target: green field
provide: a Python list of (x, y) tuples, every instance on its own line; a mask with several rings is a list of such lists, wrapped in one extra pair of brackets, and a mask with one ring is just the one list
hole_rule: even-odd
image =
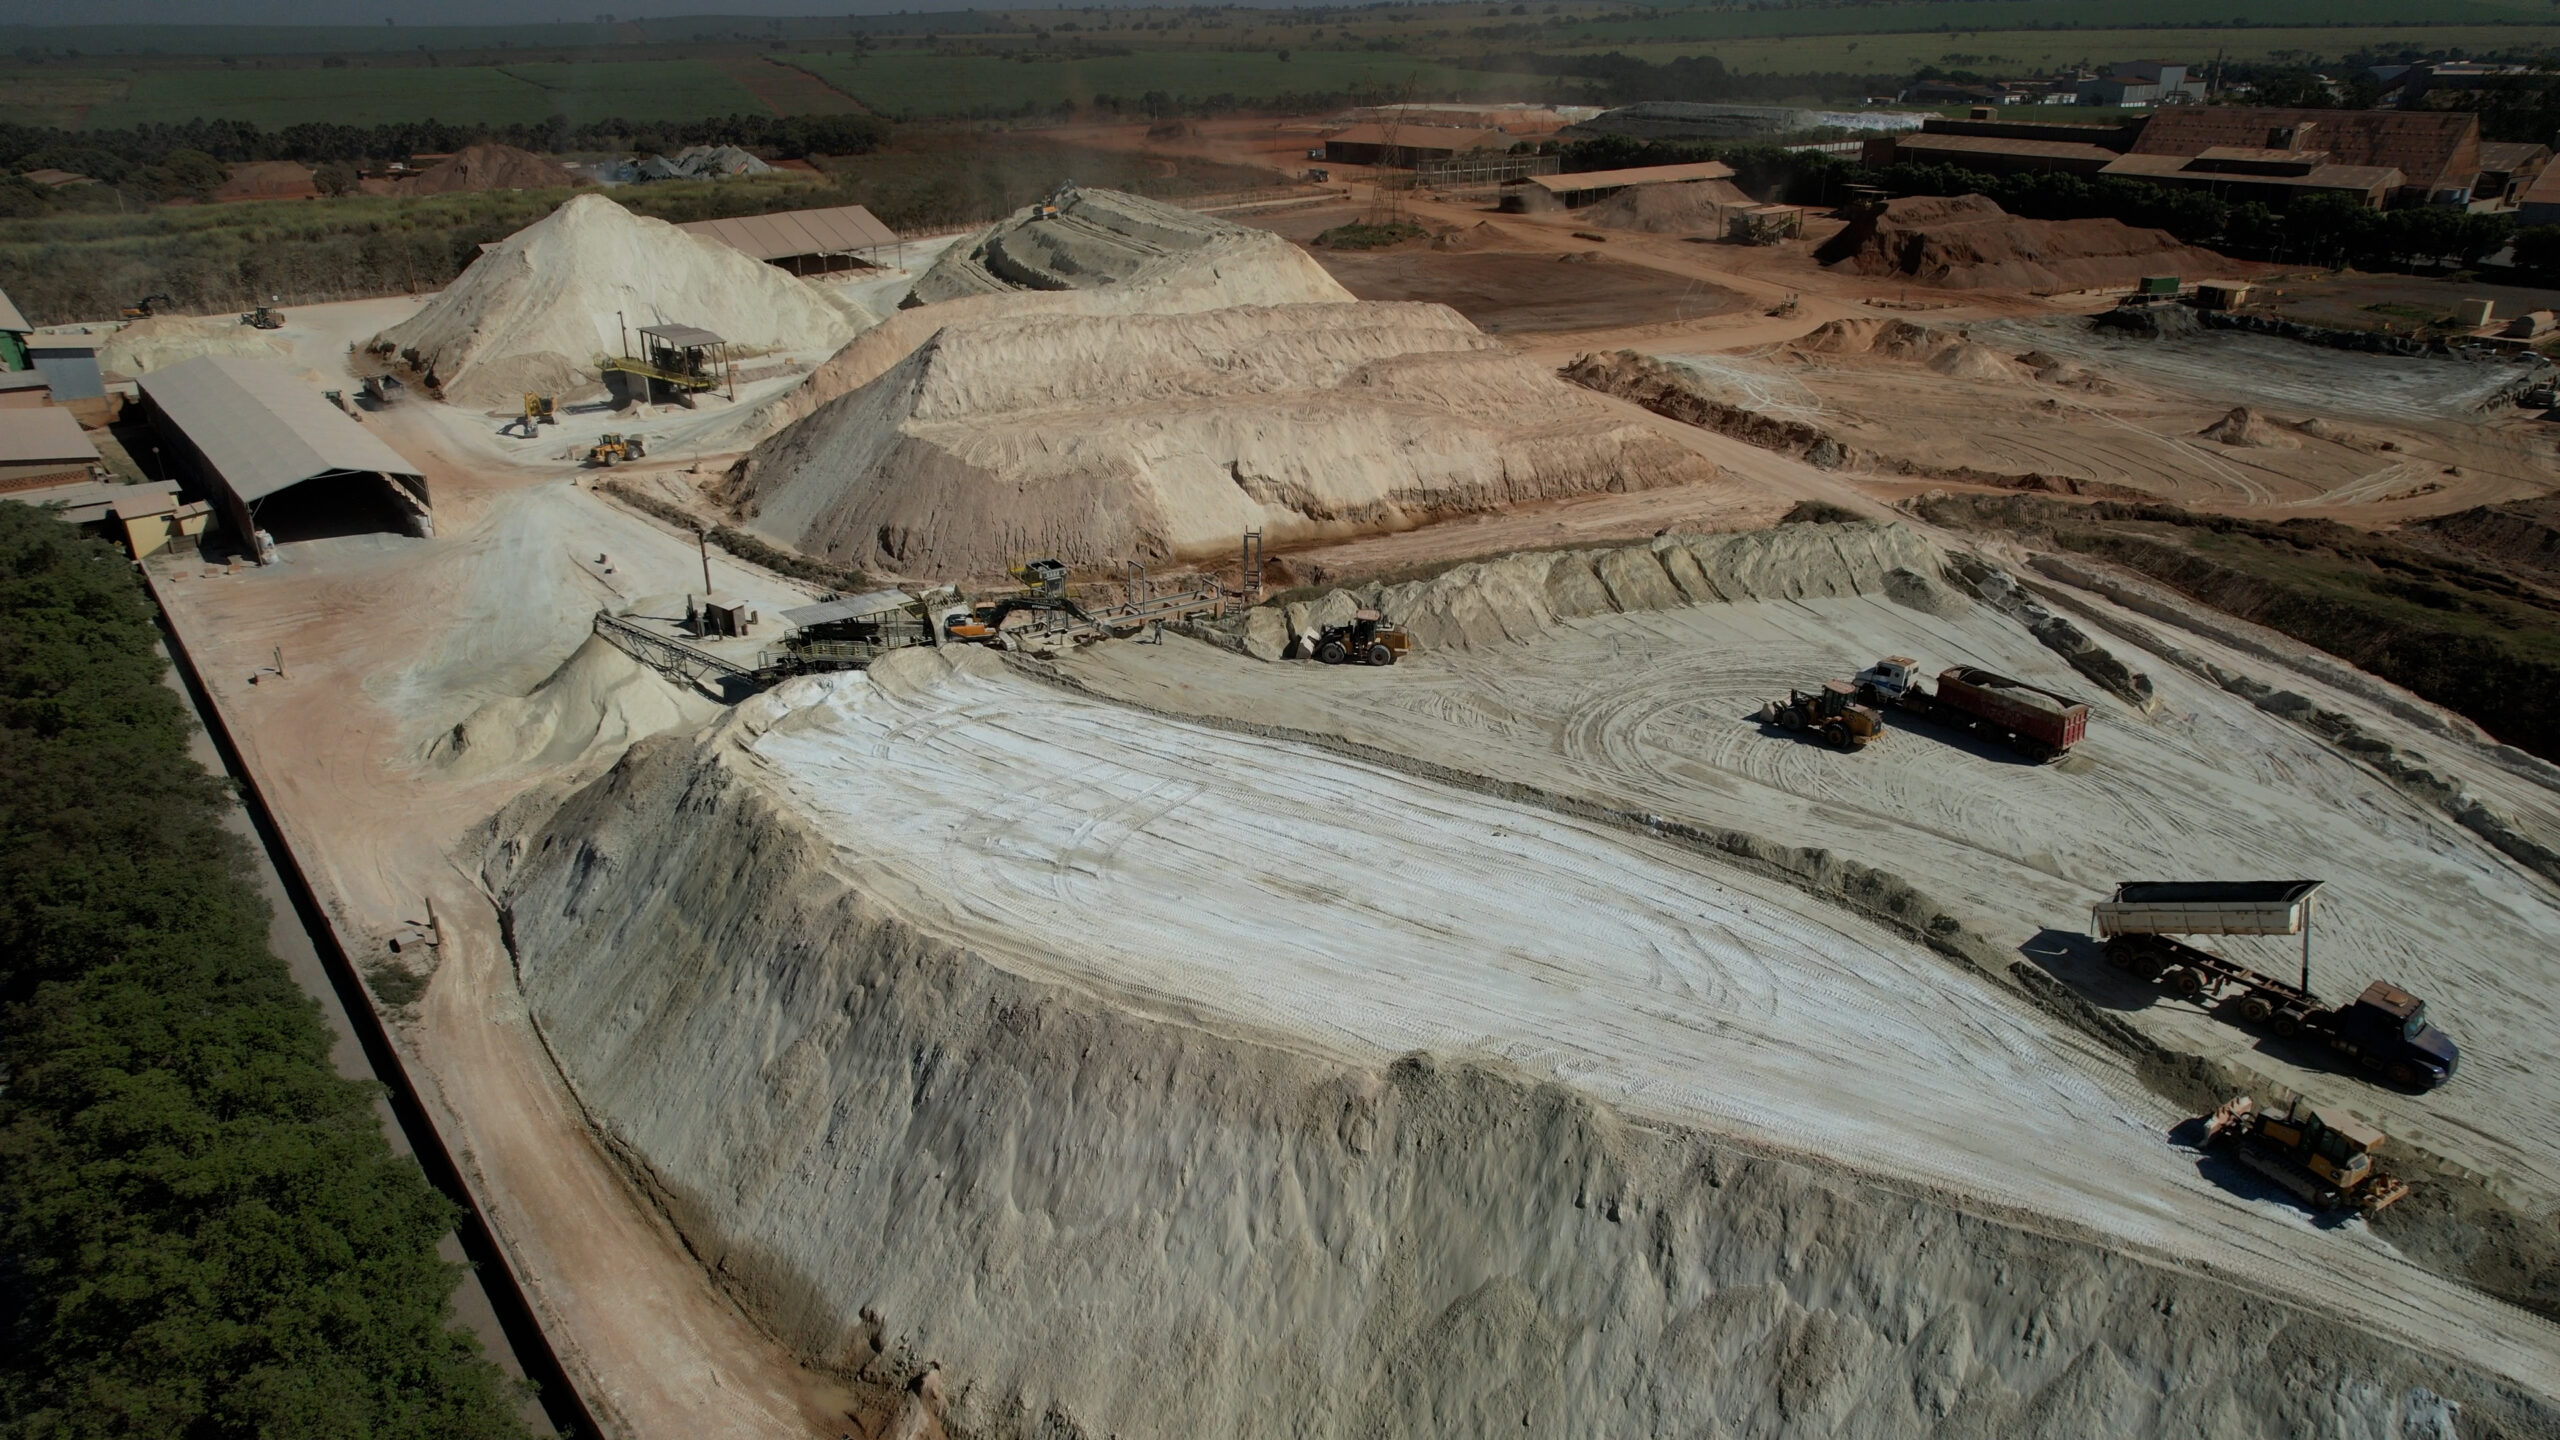
[(537, 123), (563, 113), (576, 123), (620, 117), (640, 121), (669, 121), (766, 110), (745, 88), (706, 62), (687, 60), (493, 66), (309, 67), (142, 70), (124, 97), (91, 107), (83, 123), (94, 129), (216, 118), (244, 120), (272, 129), (308, 121), (361, 125), (432, 119), (461, 123)]
[(1556, 82), (1546, 77), (1475, 71), (1404, 55), (1348, 51), (1297, 51), (1285, 62), (1272, 52), (1161, 51), (1120, 56), (1011, 58), (920, 54), (902, 50), (857, 57), (851, 54), (794, 55), (794, 61), (880, 112), (898, 118), (1009, 113), (1028, 103), (1042, 109), (1066, 100), (1085, 106), (1098, 94), (1134, 102), (1149, 91), (1194, 99), (1222, 95), (1248, 99), (1288, 94), (1332, 94), (1356, 91), (1394, 92), (1408, 85), (1417, 96), (1502, 99), (1542, 97)]
[(2553, 11), (2547, 0), (2430, 0), (2422, 6), (2403, 0), (2143, 0), (2139, 3), (2111, 3), (2107, 0), (1916, 0), (1912, 3), (1814, 6), (1668, 7), (1571, 25), (1571, 33), (1609, 41), (1883, 34), (1921, 31), (2112, 30), (2211, 26), (2225, 29), (2378, 27), (2389, 28), (2519, 24), (2549, 26)]
[(2560, 28), (2548, 8), (2538, 25), (2447, 27), (2412, 30), (2367, 27), (2259, 29), (1994, 30), (1911, 34), (1861, 34), (1725, 40), (1704, 44), (1693, 41), (1659, 41), (1574, 47), (1614, 50), (1658, 62), (1683, 55), (1712, 54), (1732, 72), (1758, 74), (1907, 74), (1925, 65), (1998, 77), (2021, 76), (2085, 62), (2100, 66), (2119, 60), (2150, 57), (2204, 67), (2218, 55), (2233, 62), (2287, 61), (2334, 64), (2347, 54), (2374, 46), (2404, 42), (2481, 51), (2538, 47), (2560, 49)]

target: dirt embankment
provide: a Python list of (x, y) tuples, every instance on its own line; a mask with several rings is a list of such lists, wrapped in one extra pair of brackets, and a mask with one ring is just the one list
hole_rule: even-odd
[(2197, 514), (2167, 506), (2104, 502), (2076, 507), (2022, 497), (1937, 496), (1917, 501), (1918, 514), (1949, 527), (2033, 534), (2061, 548), (2113, 561), (2222, 611), (2282, 632), (2461, 714), (2497, 738), (2547, 760), (2560, 760), (2560, 713), (2527, 698), (2560, 694), (2560, 601), (2500, 570), (2322, 519), (2277, 524)]
[[(1944, 466), (1855, 449), (1820, 427), (1805, 422), (1771, 416), (1706, 395), (1672, 366), (1632, 350), (1579, 356), (1559, 372), (1566, 380), (1638, 405), (1654, 413), (1766, 449), (1795, 456), (1821, 469), (1862, 468), (1913, 478), (2003, 489), (2079, 496), (2148, 499), (2143, 491), (2082, 477), (2034, 472), (1996, 472), (1972, 466)], [(1871, 330), (1860, 337), (1872, 348), (1879, 340)], [(1903, 322), (1887, 322), (1916, 332), (1935, 333)], [(1987, 347), (1971, 346), (1972, 350), (1989, 354)]]
[(811, 1363), (910, 1396), (953, 1434), (1055, 1436), (1827, 1433), (1841, 1435), (2417, 1433), (2460, 1416), (2486, 1433), (2536, 1433), (2560, 1421), (2539, 1399), (2236, 1286), (2135, 1261), (2108, 1244), (1671, 1125), (1644, 1121), (1488, 1058), (1414, 1053), (1389, 1063), (1354, 1064), (1253, 1032), (1139, 1013), (1080, 986), (1032, 980), (916, 930), (722, 746), (650, 741), (499, 858), (493, 873), (534, 1016), (590, 1113), (744, 1305)]
[(2560, 584), (2560, 498), (2548, 497), (2481, 507), (2426, 520), (2397, 531), (2397, 538), (2439, 552), (2450, 551), (2548, 585)]
[(2022, 290), (2048, 293), (2128, 284), (2145, 275), (2171, 273), (2192, 277), (2255, 273), (2256, 267), (2180, 242), (2164, 231), (2132, 227), (2111, 219), (2044, 221), (2013, 216), (1985, 196), (1904, 197), (1858, 218), (1815, 251), (1817, 260), (1862, 275), (1900, 278), (1945, 288)]

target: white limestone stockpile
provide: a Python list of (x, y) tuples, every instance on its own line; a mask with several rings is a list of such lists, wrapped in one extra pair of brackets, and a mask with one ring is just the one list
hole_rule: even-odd
[(1305, 605), (1305, 623), (1259, 626), (1264, 642), (1256, 645), (1253, 616), (1285, 614), (1275, 606), (1261, 606), (1248, 617), (1247, 650), (1258, 658), (1277, 659), (1288, 640), (1345, 622), (1359, 609), (1375, 609), (1403, 626), (1425, 649), (1465, 649), (1532, 640), (1571, 620), (1612, 613), (1670, 609), (1685, 605), (1877, 594), (1937, 615), (1962, 615), (1970, 605), (1940, 580), (1945, 557), (1935, 544), (1901, 524), (1859, 523), (1830, 525), (1801, 524), (1727, 534), (1658, 537), (1645, 544), (1591, 550), (1519, 553), (1461, 565), (1421, 582), (1334, 590)]
[(917, 306), (977, 295), (1019, 292), (1108, 291), (1128, 309), (1162, 313), (1253, 304), (1287, 304), (1349, 300), (1352, 296), (1303, 250), (1277, 235), (1113, 190), (1074, 190), (1062, 199), (1054, 216), (1043, 217), (1028, 206), (966, 241), (951, 245), (916, 283), (906, 304)]
[(2196, 1169), (2156, 1103), (2097, 1083), (2036, 1011), (1926, 949), (1697, 853), (1304, 746), (1181, 723), (1035, 685), (989, 654), (908, 651), (862, 675), (791, 681), (698, 741), (650, 740), (535, 832), (490, 851), (529, 1011), (584, 1106), (702, 1257), (762, 1322), (812, 1363), (927, 1396), (947, 1433), (999, 1437), (1838, 1436), (2419, 1436), (2460, 1410), (2464, 1434), (2548, 1433), (2549, 1327), (2414, 1268), (2352, 1227), (2329, 1233)]
[(862, 322), (808, 283), (717, 242), (697, 237), (663, 221), (633, 215), (602, 195), (582, 195), (485, 253), (417, 315), (377, 336), (415, 354), (441, 378), (447, 400), (468, 406), (510, 405), (524, 392), (561, 393), (596, 379), (596, 359), (621, 350), (624, 330), (659, 323), (691, 324), (715, 331), (734, 345), (759, 350), (834, 350), (858, 332)]
[(286, 356), (286, 347), (265, 332), (241, 323), (235, 313), (210, 316), (158, 315), (138, 320), (117, 330), (96, 353), (101, 371), (135, 377), (201, 356), (216, 355), (272, 359)]
[(981, 574), (1025, 554), (1053, 554), (1073, 565), (1227, 552), (1243, 530), (1261, 528), (1273, 541), (1394, 529), (1446, 515), (1594, 491), (1627, 491), (1710, 479), (1714, 468), (1690, 451), (1499, 345), (1442, 305), (1358, 303), (1231, 308), (1187, 315), (1040, 315), (949, 326), (867, 382), (762, 444), (732, 471), (726, 496), (752, 530), (808, 554), (915, 575)]

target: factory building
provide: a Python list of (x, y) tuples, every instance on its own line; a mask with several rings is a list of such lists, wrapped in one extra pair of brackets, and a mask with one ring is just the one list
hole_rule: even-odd
[(263, 563), (274, 559), (273, 544), (387, 530), (423, 537), (433, 534), (428, 491), (422, 471), (332, 404), (280, 361), (208, 355), (147, 374), (139, 382), (150, 420), (169, 458), (209, 501), (244, 547)]

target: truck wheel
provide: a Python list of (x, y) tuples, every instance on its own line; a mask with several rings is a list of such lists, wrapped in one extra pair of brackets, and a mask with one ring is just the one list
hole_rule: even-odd
[(1368, 664), (1374, 667), (1390, 666), (1395, 663), (1396, 658), (1394, 652), (1384, 643), (1372, 644), (1367, 653), (1366, 659)]
[(1852, 749), (1849, 735), (1845, 727), (1835, 723), (1824, 727), (1822, 734), (1825, 741), (1834, 747), (1845, 752)]
[(2192, 998), (2203, 990), (2203, 977), (2193, 970), (2182, 966), (2171, 969), (2162, 979), (2168, 988), (2178, 996)]
[(2280, 1037), (2290, 1038), (2300, 1033), (2303, 1017), (2299, 1011), (2285, 1010), (2277, 1013), (2271, 1024), (2272, 1031)]
[(1316, 657), (1322, 664), (1337, 665), (1344, 663), (1347, 656), (1347, 649), (1340, 640), (1326, 641), (1318, 649)]
[(2120, 970), (2131, 972), (2142, 969), (2143, 957), (2139, 948), (2121, 937), (2108, 939), (2104, 944), (2103, 951), (2106, 960)]
[(2252, 994), (2241, 1000), (2238, 1010), (2241, 1019), (2252, 1024), (2265, 1023), (2273, 1013), (2273, 1007), (2263, 996)]
[(2415, 1067), (2405, 1060), (2392, 1063), (2388, 1070), (2389, 1077), (2394, 1084), (2403, 1088), (2415, 1089), (2419, 1078)]
[(1804, 720), (1801, 712), (1792, 707), (1780, 711), (1779, 724), (1786, 730), (1800, 732), (1804, 727)]

